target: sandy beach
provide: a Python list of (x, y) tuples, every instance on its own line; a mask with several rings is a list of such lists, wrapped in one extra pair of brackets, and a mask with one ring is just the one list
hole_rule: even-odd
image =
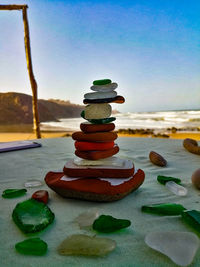
[[(35, 133), (31, 132), (0, 132), (0, 142), (6, 142), (22, 140), (31, 140), (36, 139)], [(168, 138), (173, 139), (180, 139), (191, 138), (196, 140), (200, 140), (200, 132), (187, 132), (183, 131), (185, 132), (168, 133), (169, 137)], [(72, 132), (66, 132), (62, 131), (64, 132), (41, 132), (42, 138), (54, 138), (71, 136)], [(165, 137), (161, 135), (158, 135), (155, 137), (151, 135), (145, 134), (132, 134), (118, 133), (118, 136), (121, 137), (131, 137), (129, 138), (139, 137), (144, 138), (142, 137), (157, 138), (167, 138)]]

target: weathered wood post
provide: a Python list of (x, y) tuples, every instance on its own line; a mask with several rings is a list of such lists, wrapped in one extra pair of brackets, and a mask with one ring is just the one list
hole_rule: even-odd
[(0, 5), (0, 10), (22, 10), (23, 21), (24, 25), (24, 37), (25, 51), (27, 64), (27, 68), (28, 70), (30, 82), (32, 90), (32, 101), (33, 121), (33, 127), (37, 138), (41, 138), (39, 117), (38, 110), (37, 91), (37, 85), (36, 81), (34, 77), (32, 65), (31, 52), (30, 44), (29, 29), (27, 14), (27, 10), (28, 6), (26, 5)]

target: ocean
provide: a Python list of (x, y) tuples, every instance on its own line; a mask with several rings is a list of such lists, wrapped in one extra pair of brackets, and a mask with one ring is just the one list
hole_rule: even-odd
[[(187, 130), (189, 131), (200, 130), (200, 110), (189, 110), (185, 111), (183, 110), (181, 111), (170, 111), (148, 112), (134, 112), (120, 113), (113, 115), (117, 118), (114, 122), (116, 126), (116, 130), (121, 129), (150, 129), (166, 131), (169, 128), (175, 127), (179, 130)], [(62, 119), (58, 122), (49, 122), (41, 123), (41, 129), (44, 130), (75, 131), (80, 130), (79, 126), (81, 122), (84, 122), (84, 119), (80, 118), (74, 118)]]

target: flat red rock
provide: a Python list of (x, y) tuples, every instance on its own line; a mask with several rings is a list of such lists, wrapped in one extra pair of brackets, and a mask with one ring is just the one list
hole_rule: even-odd
[(84, 177), (97, 178), (99, 177), (104, 178), (127, 178), (132, 176), (134, 172), (134, 165), (132, 161), (124, 159), (123, 165), (119, 166), (100, 165), (96, 166), (82, 166), (74, 164), (73, 160), (68, 161), (65, 165), (63, 169), (64, 174), (65, 174), (70, 177), (77, 177), (86, 178)]
[(107, 150), (99, 151), (83, 151), (75, 150), (75, 155), (81, 158), (89, 160), (96, 160), (105, 158), (110, 157), (118, 153), (119, 152), (119, 148), (116, 144), (113, 148)]
[(72, 135), (72, 137), (74, 140), (81, 141), (98, 142), (106, 142), (113, 141), (118, 138), (117, 133), (113, 132), (102, 132), (90, 133), (86, 133), (79, 131), (78, 132), (74, 132)]
[(106, 132), (113, 131), (115, 129), (115, 125), (114, 123), (102, 124), (95, 124), (85, 123), (81, 123), (80, 125), (80, 129), (85, 133), (89, 133), (102, 132)]
[(81, 199), (93, 201), (106, 202), (115, 201), (120, 199), (124, 197), (141, 186), (145, 178), (145, 174), (140, 168), (133, 176), (126, 180), (121, 182), (116, 185), (113, 185), (111, 179), (109, 181), (98, 179), (84, 178), (78, 179), (65, 176), (63, 172), (50, 172), (46, 174), (45, 180), (46, 184), (54, 191), (58, 194), (64, 197), (69, 198)]
[(114, 147), (114, 141), (110, 142), (95, 142), (79, 141), (75, 141), (75, 145), (74, 143), (76, 149), (80, 151), (84, 151), (99, 150), (106, 150), (110, 149)]

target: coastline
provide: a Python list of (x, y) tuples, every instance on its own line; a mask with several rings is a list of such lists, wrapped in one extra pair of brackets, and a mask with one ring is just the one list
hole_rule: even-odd
[[(200, 132), (192, 132), (182, 131), (180, 132), (172, 133), (168, 133), (166, 138), (166, 134), (158, 134), (154, 136), (149, 134), (145, 134), (137, 133), (133, 134), (125, 133), (118, 133), (118, 137), (128, 137), (132, 138), (137, 137), (144, 138), (159, 138), (178, 139), (182, 139), (189, 138), (197, 140), (197, 141), (200, 140)], [(0, 132), (0, 142), (6, 142), (24, 140), (32, 140), (36, 139), (35, 133), (31, 132)], [(71, 137), (71, 136), (73, 132), (69, 131), (53, 131), (55, 132), (49, 131), (41, 131), (41, 134), (42, 138), (50, 138), (67, 137)]]

